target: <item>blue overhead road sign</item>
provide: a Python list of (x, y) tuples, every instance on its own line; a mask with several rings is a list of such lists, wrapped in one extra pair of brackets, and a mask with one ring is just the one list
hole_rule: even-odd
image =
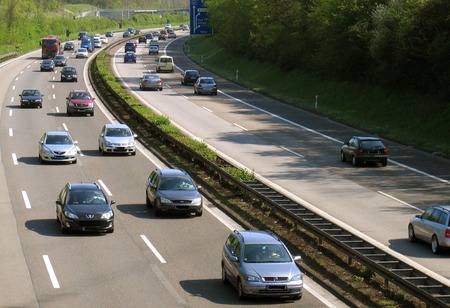
[(190, 0), (190, 34), (212, 34), (212, 28), (209, 23), (210, 18), (207, 7), (204, 5), (202, 0)]

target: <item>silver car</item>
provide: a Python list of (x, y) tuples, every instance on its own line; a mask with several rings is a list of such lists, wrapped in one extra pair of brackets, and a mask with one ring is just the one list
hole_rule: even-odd
[(77, 164), (78, 149), (76, 145), (78, 141), (73, 141), (73, 140), (69, 133), (64, 131), (48, 131), (44, 133), (39, 142), (39, 159), (41, 163), (50, 162), (67, 162)]
[(223, 247), (221, 266), (222, 270), (222, 280), (225, 284), (230, 283), (237, 288), (239, 298), (243, 299), (246, 297), (285, 297), (297, 300), (302, 299), (303, 281), (302, 273), (295, 262), (301, 259), (300, 255), (293, 257), (290, 253), (287, 248), (277, 236), (269, 231), (235, 231), (230, 234)]
[(108, 153), (122, 153), (127, 154), (136, 155), (135, 139), (137, 135), (133, 133), (127, 125), (123, 124), (105, 124), (102, 129), (99, 135), (98, 141), (99, 151), (104, 155)]
[(443, 248), (450, 248), (450, 205), (437, 205), (429, 208), (421, 215), (417, 215), (411, 219), (408, 228), (408, 237), (410, 242), (414, 242), (420, 240), (431, 244), (432, 253), (438, 254)]
[(217, 95), (217, 84), (214, 79), (213, 77), (199, 77), (196, 81), (194, 85), (194, 94), (208, 94)]
[(162, 91), (163, 89), (163, 83), (159, 74), (151, 73), (153, 74), (149, 74), (145, 73), (140, 79), (140, 81), (139, 86), (141, 90), (149, 90), (149, 89)]

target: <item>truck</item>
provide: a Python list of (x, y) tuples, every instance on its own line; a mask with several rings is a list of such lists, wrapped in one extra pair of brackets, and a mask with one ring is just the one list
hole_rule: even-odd
[(57, 55), (61, 54), (61, 43), (60, 39), (56, 36), (49, 36), (42, 39), (40, 45), (41, 45), (42, 53), (42, 59), (52, 59)]
[(86, 36), (84, 36), (81, 40), (81, 48), (85, 48), (89, 51), (87, 52), (92, 52), (94, 50), (94, 46), (92, 37)]

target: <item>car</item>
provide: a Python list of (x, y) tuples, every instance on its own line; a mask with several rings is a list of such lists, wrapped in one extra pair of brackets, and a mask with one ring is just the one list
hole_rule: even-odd
[(201, 187), (196, 185), (188, 173), (183, 170), (177, 169), (155, 169), (150, 174), (147, 181), (146, 196), (146, 203), (147, 207), (153, 206), (154, 212), (156, 216), (160, 216), (163, 213), (195, 214), (195, 216), (202, 216), (203, 212), (203, 198), (199, 191)]
[(138, 39), (138, 43), (145, 43), (146, 44), (147, 43), (147, 39), (146, 36), (140, 36)]
[(25, 88), (27, 89), (23, 89), (22, 93), (18, 96), (20, 96), (20, 104), (21, 108), (28, 107), (30, 106), (35, 107), (42, 108), (43, 99), (43, 95), (41, 94), (40, 90), (33, 88)]
[(165, 55), (162, 55), (155, 59), (156, 65), (156, 72), (158, 73), (164, 71), (173, 73), (174, 69), (174, 64), (173, 57)]
[(86, 31), (80, 31), (78, 35), (78, 40), (81, 40), (83, 37), (88, 36), (88, 32)]
[(100, 186), (96, 183), (83, 182), (79, 183), (73, 183), (69, 182), (64, 185), (59, 194), (56, 200), (56, 219), (59, 224), (61, 233), (69, 231), (101, 232), (114, 233), (114, 211), (112, 206), (116, 202), (113, 200), (109, 201)]
[(152, 39), (149, 44), (149, 46), (158, 46), (159, 48), (159, 43), (157, 39)]
[(286, 297), (295, 300), (301, 299), (303, 287), (303, 275), (295, 261), (301, 260), (301, 256), (292, 256), (283, 242), (273, 233), (269, 231), (249, 230), (244, 230), (240, 231), (234, 230), (228, 237), (223, 247), (221, 264), (222, 274), (222, 282), (225, 284), (231, 283), (237, 290), (238, 295), (241, 300), (247, 297)]
[(108, 44), (108, 39), (106, 35), (101, 35), (100, 38), (101, 43), (104, 44)]
[(157, 45), (150, 45), (148, 51), (149, 49), (149, 55), (153, 54), (157, 54), (158, 56), (159, 52), (159, 46)]
[(183, 25), (182, 28), (183, 31), (189, 31), (189, 26), (187, 25)]
[(46, 131), (42, 136), (39, 141), (38, 158), (41, 163), (52, 162), (66, 162), (76, 164), (77, 162), (78, 150), (77, 145), (76, 147), (77, 142), (73, 140), (69, 132), (63, 131)]
[(112, 31), (107, 31), (105, 34), (106, 37), (114, 37), (114, 32)]
[(138, 29), (136, 29), (134, 33), (136, 35), (143, 33), (142, 32), (142, 30)]
[(53, 60), (51, 59), (45, 59), (47, 60), (43, 60), (40, 65), (40, 71), (54, 71), (55, 69), (55, 64)]
[(125, 43), (124, 50), (126, 52), (130, 51), (132, 52), (136, 52), (136, 49), (137, 45), (135, 41), (129, 41)]
[(420, 215), (416, 215), (415, 217), (411, 218), (408, 227), (408, 238), (410, 242), (415, 242), (419, 240), (431, 244), (431, 249), (434, 254), (438, 254), (444, 249), (450, 248), (450, 205), (436, 205), (428, 208)]
[(168, 30), (172, 28), (172, 25), (169, 23), (168, 22), (165, 26), (165, 29)]
[(67, 58), (63, 55), (56, 55), (53, 60), (54, 60), (54, 63), (56, 67), (59, 66), (66, 66), (67, 64)]
[(154, 37), (155, 36), (151, 33), (147, 33), (145, 36), (147, 40), (152, 40)]
[(102, 43), (100, 39), (99, 37), (99, 39), (95, 39), (93, 40), (94, 48), (100, 48), (102, 47)]
[(172, 39), (176, 38), (176, 36), (175, 32), (171, 31), (173, 32), (169, 32), (167, 37), (170, 39)]
[(75, 44), (72, 42), (66, 42), (64, 45), (64, 51), (71, 51), (75, 50)]
[(101, 35), (97, 33), (98, 34), (94, 34), (93, 39), (95, 40), (96, 39), (100, 40)]
[(161, 79), (159, 75), (154, 73), (150, 74), (149, 73), (145, 73), (140, 79), (139, 87), (141, 90), (145, 90), (150, 89), (162, 91), (163, 89), (163, 84)]
[(126, 32), (123, 32), (123, 37), (130, 37), (131, 35), (132, 34), (128, 31), (124, 31)]
[(89, 114), (94, 117), (94, 104), (95, 98), (91, 96), (87, 90), (71, 90), (66, 98), (66, 105), (67, 115), (73, 115), (74, 113), (85, 114)]
[(136, 56), (134, 52), (128, 51), (130, 52), (126, 52), (124, 56), (124, 63), (128, 63), (131, 62), (136, 63)]
[(152, 33), (154, 37), (158, 37), (160, 35), (160, 31), (156, 31), (152, 32)]
[(133, 133), (127, 125), (123, 124), (105, 124), (102, 129), (99, 135), (98, 142), (99, 151), (104, 155), (111, 153), (120, 153), (127, 154), (136, 155), (136, 150), (135, 139), (137, 135)]
[(353, 136), (349, 141), (345, 142), (341, 148), (340, 152), (341, 156), (341, 161), (345, 162), (348, 161), (352, 162), (353, 166), (357, 166), (364, 163), (381, 163), (382, 166), (387, 166), (389, 150), (388, 149), (380, 138), (376, 137)]
[(88, 52), (87, 48), (78, 48), (77, 52), (76, 53), (76, 58), (88, 58)]
[(199, 77), (194, 84), (194, 94), (208, 94), (217, 95), (217, 84), (214, 79), (213, 77)]
[(160, 36), (159, 34), (158, 40), (166, 40), (166, 35), (165, 34), (161, 34)]
[(201, 77), (198, 71), (199, 70), (187, 69), (189, 70), (182, 71), (181, 74), (181, 84), (184, 85), (195, 84), (195, 83), (199, 77)]
[(127, 30), (130, 34), (134, 34), (135, 32), (133, 27), (129, 27)]
[(167, 35), (168, 34), (167, 29), (164, 29), (160, 30), (160, 35)]
[(71, 66), (66, 66), (62, 68), (61, 73), (61, 82), (67, 81), (71, 81), (76, 82), (78, 81), (77, 71), (75, 67)]

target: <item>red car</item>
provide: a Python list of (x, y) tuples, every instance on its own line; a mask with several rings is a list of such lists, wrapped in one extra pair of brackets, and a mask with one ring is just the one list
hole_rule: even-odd
[(87, 90), (72, 90), (67, 97), (66, 100), (67, 113), (69, 116), (77, 113), (94, 115), (94, 102), (95, 98), (91, 96)]

